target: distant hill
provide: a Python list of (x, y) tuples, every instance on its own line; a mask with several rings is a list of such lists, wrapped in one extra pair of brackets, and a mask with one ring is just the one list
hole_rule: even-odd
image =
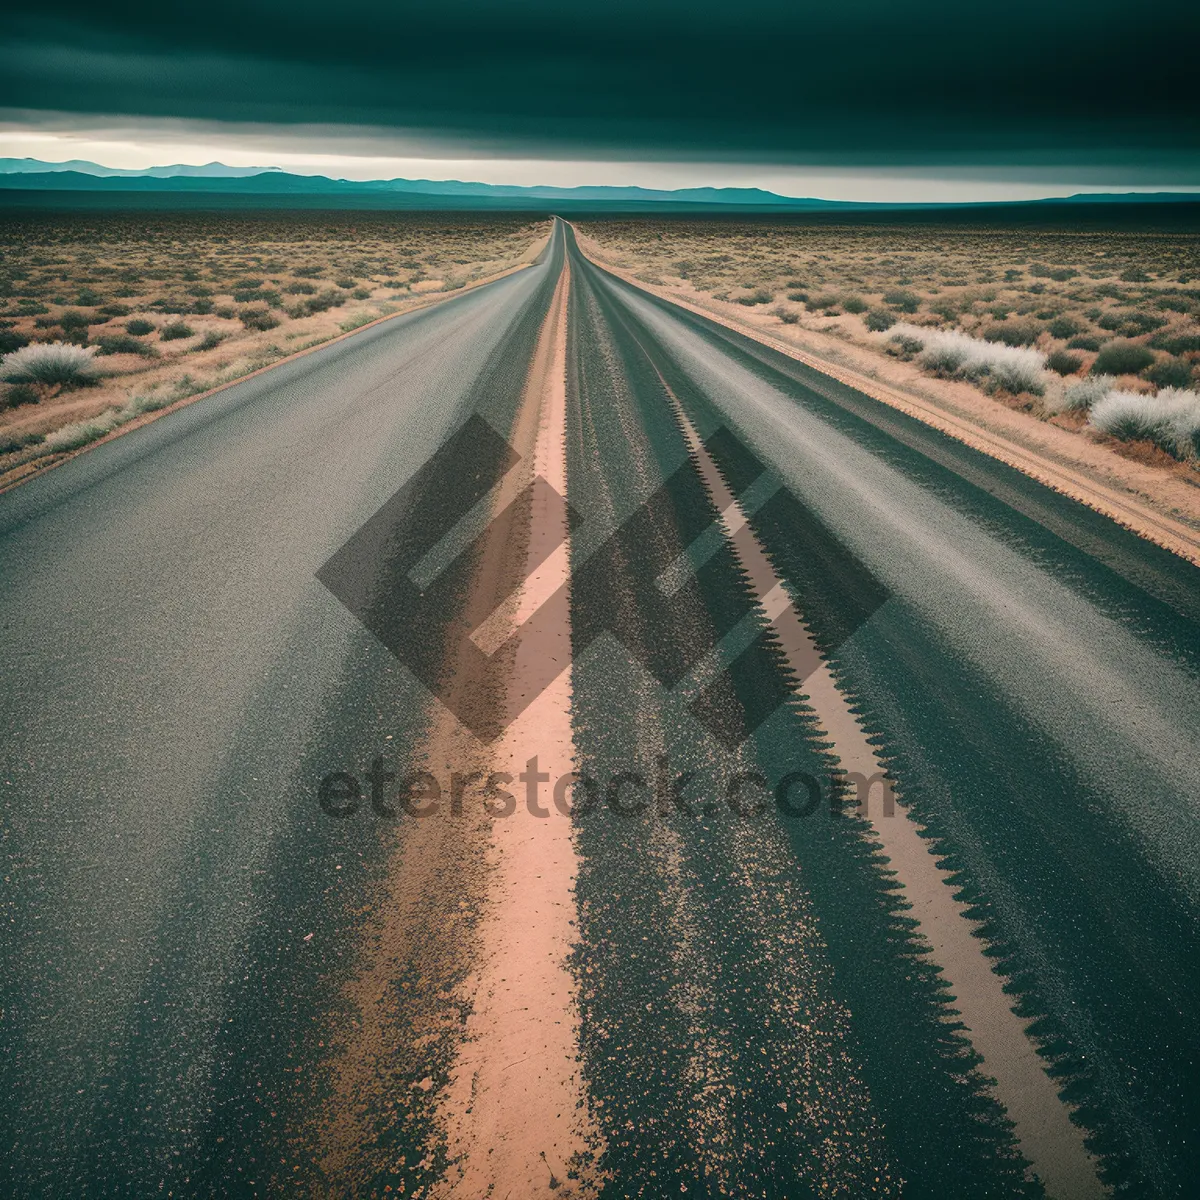
[(752, 188), (693, 188), (670, 191), (636, 187), (594, 186), (563, 188), (544, 186), (494, 185), (474, 182), (395, 179), (359, 181), (287, 173), (275, 168), (231, 168), (215, 162), (202, 167), (175, 166), (150, 168), (140, 171), (117, 170), (82, 161), (54, 164), (31, 159), (0, 159), (0, 188), (44, 190), (218, 191), (252, 195), (277, 196), (284, 193), (333, 196), (416, 197), (491, 202), (523, 201), (523, 206), (543, 207), (546, 202), (702, 205), (727, 205), (740, 208), (771, 207), (838, 207), (839, 201), (799, 200)]
[(617, 186), (570, 187), (496, 185), (476, 182), (396, 179), (359, 181), (288, 173), (278, 168), (230, 167), (216, 162), (194, 167), (180, 164), (136, 170), (111, 169), (79, 159), (58, 164), (32, 159), (0, 158), (0, 204), (6, 207), (91, 208), (307, 208), (522, 211), (745, 214), (777, 215), (808, 214), (815, 218), (854, 214), (868, 219), (871, 214), (963, 214), (1022, 210), (1033, 214), (1051, 209), (1089, 209), (1107, 212), (1136, 208), (1138, 212), (1169, 207), (1180, 214), (1200, 201), (1199, 194), (1163, 193), (1100, 194), (1017, 202), (976, 204), (912, 204), (852, 202), (782, 196), (762, 189), (705, 187), (667, 190)]
[(117, 177), (124, 178), (147, 177), (161, 178), (182, 177), (237, 178), (280, 172), (281, 168), (253, 167), (232, 167), (216, 162), (198, 166), (183, 164), (136, 169), (109, 168), (86, 160), (72, 160), (60, 163), (54, 163), (32, 158), (0, 158), (0, 175), (74, 172), (96, 177)]

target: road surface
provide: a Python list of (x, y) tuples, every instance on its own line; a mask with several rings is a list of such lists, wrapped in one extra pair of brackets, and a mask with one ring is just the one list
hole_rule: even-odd
[(587, 261), (558, 221), (549, 248), (531, 268), (298, 358), (101, 446), (0, 497), (3, 764), (0, 1080), (5, 1194), (562, 1196), (1186, 1195), (1200, 1171), (1200, 766), (1200, 571), (1023, 475), (750, 339), (632, 288)]

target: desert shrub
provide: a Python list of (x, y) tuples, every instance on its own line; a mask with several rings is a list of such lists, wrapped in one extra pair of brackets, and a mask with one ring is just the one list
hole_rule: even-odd
[(261, 279), (244, 278), (234, 281), (230, 286), (231, 292), (254, 290), (262, 287), (265, 281)]
[(1183, 358), (1171, 357), (1154, 363), (1141, 372), (1144, 377), (1161, 389), (1166, 388), (1184, 389), (1188, 387), (1192, 380), (1193, 368), (1191, 362)]
[(306, 282), (297, 281), (290, 284), (284, 289), (286, 293), (296, 295), (314, 295), (317, 291), (316, 285)]
[(989, 342), (999, 343), (1011, 347), (1021, 347), (1028, 346), (1035, 342), (1042, 329), (1034, 322), (1008, 321), (986, 327), (982, 332), (982, 338)]
[[(189, 295), (199, 298), (208, 298), (212, 296), (212, 291), (207, 285), (196, 283), (185, 289)], [(189, 274), (195, 273), (185, 273), (184, 279)]]
[(151, 412), (160, 410), (172, 404), (178, 398), (170, 393), (161, 393), (155, 390), (132, 397), (125, 407), (124, 414), (129, 419)]
[(181, 321), (174, 321), (164, 325), (160, 333), (160, 337), (162, 341), (180, 340), (194, 336), (194, 328)]
[(809, 311), (826, 311), (836, 309), (839, 303), (838, 297), (831, 294), (825, 294), (811, 297), (806, 303)]
[(107, 355), (123, 353), (132, 353), (147, 357), (158, 357), (158, 351), (154, 345), (140, 340), (136, 337), (125, 334), (108, 334), (97, 338), (98, 354)]
[(1149, 340), (1149, 345), (1176, 355), (1192, 352), (1200, 351), (1200, 335), (1194, 334), (1181, 334), (1157, 333)]
[(920, 362), (925, 368), (940, 374), (954, 375), (960, 371), (970, 356), (970, 340), (966, 335), (933, 339), (920, 353)]
[(0, 330), (0, 356), (9, 354), (29, 344), (29, 339), (18, 332), (8, 329)]
[(182, 314), (190, 311), (191, 303), (174, 297), (160, 297), (149, 303), (148, 307), (156, 311), (166, 314)]
[(86, 307), (95, 307), (104, 304), (105, 301), (103, 296), (91, 289), (84, 288), (79, 291), (75, 304)]
[(346, 298), (344, 294), (331, 289), (327, 289), (309, 298), (302, 307), (307, 314), (313, 314), (326, 311), (330, 308), (339, 306), (345, 303)]
[(335, 281), (337, 287), (347, 290), (357, 287), (357, 281), (351, 278), (344, 277)]
[(305, 265), (294, 269), (292, 273), (297, 277), (308, 279), (320, 278), (323, 274), (323, 268), (317, 265)]
[[(370, 299), (372, 294), (370, 290), (365, 288), (357, 288), (352, 292), (352, 297), (357, 300), (366, 300)], [(459, 284), (460, 287), (464, 285)]]
[(1167, 324), (1167, 318), (1155, 313), (1151, 313), (1139, 310), (1129, 310), (1122, 313), (1122, 328), (1127, 332), (1127, 336), (1136, 336), (1142, 333), (1147, 333), (1160, 328)]
[(114, 410), (91, 419), (67, 425), (46, 435), (44, 444), (47, 450), (54, 452), (66, 452), (80, 448), (106, 435), (120, 424), (119, 414)]
[(1068, 349), (1078, 349), (1093, 352), (1097, 352), (1100, 348), (1101, 344), (1099, 339), (1090, 335), (1076, 335), (1068, 340), (1067, 345)]
[(40, 400), (40, 394), (36, 388), (28, 384), (16, 384), (6, 388), (4, 396), (4, 403), (6, 407), (13, 408), (28, 404), (37, 404)]
[(922, 365), (931, 370), (964, 377), (985, 385), (992, 385), (1013, 393), (1025, 392), (1040, 395), (1044, 392), (1043, 372), (1046, 360), (1039, 351), (996, 344), (956, 331), (919, 329), (906, 325), (896, 327), (891, 339), (906, 350), (915, 344)]
[(109, 304), (99, 308), (99, 314), (108, 319), (118, 318), (128, 316), (131, 310), (128, 306), (120, 304)]
[(842, 299), (842, 307), (846, 312), (854, 314), (860, 314), (866, 312), (868, 307), (865, 301), (860, 297), (856, 295), (848, 295)]
[(1081, 332), (1081, 328), (1076, 321), (1067, 316), (1056, 316), (1048, 326), (1048, 330), (1052, 337), (1059, 339), (1067, 339)]
[(126, 323), (125, 328), (128, 333), (137, 336), (142, 336), (150, 334), (154, 332), (156, 327), (152, 322), (141, 318), (136, 318)]
[(239, 317), (243, 325), (247, 330), (266, 331), (277, 327), (280, 323), (278, 319), (267, 310), (263, 309), (251, 309), (240, 312)]
[(794, 310), (790, 310), (781, 305), (773, 309), (773, 314), (782, 322), (786, 324), (794, 324), (798, 322), (799, 316)]
[(195, 348), (198, 351), (205, 351), (216, 348), (225, 340), (226, 335), (216, 330), (209, 330), (205, 334), (202, 340)]
[(868, 330), (874, 332), (883, 332), (895, 325), (895, 317), (885, 309), (870, 309), (866, 315), (865, 324)]
[(1178, 458), (1194, 457), (1200, 447), (1200, 394), (1179, 389), (1167, 389), (1152, 397), (1117, 391), (1112, 391), (1093, 405), (1090, 418), (1091, 425), (1120, 440), (1147, 440)]
[(888, 351), (906, 359), (911, 358), (922, 351), (925, 346), (925, 331), (917, 330), (910, 326), (898, 326), (888, 340), (892, 348)]
[(911, 314), (917, 312), (920, 306), (920, 299), (915, 293), (902, 289), (894, 289), (883, 294), (883, 302), (896, 310)]
[(1080, 356), (1063, 350), (1057, 350), (1049, 355), (1046, 365), (1051, 370), (1062, 376), (1074, 374), (1081, 368), (1083, 360)]
[(791, 290), (787, 292), (787, 298), (793, 302), (806, 303), (808, 300), (808, 293), (803, 290)]
[(1078, 275), (1078, 271), (1068, 267), (1052, 267), (1042, 264), (1031, 264), (1029, 268), (1029, 274), (1036, 277), (1047, 278), (1060, 282), (1066, 281)]
[(281, 296), (276, 290), (265, 288), (257, 288), (253, 289), (238, 289), (232, 293), (232, 297), (236, 303), (246, 303), (263, 302), (275, 306), (281, 304)]
[(98, 373), (94, 359), (95, 349), (57, 343), (29, 345), (6, 356), (0, 366), (0, 378), (9, 383), (60, 385), (65, 387), (80, 386), (94, 381)]
[(66, 331), (82, 329), (87, 329), (91, 321), (88, 315), (73, 311), (63, 312), (56, 322)]
[(1102, 347), (1092, 367), (1092, 372), (1113, 375), (1136, 374), (1143, 370), (1154, 362), (1154, 355), (1149, 349), (1136, 343), (1112, 341)]
[(1102, 375), (1090, 375), (1083, 380), (1065, 388), (1063, 408), (1073, 411), (1085, 411), (1115, 388), (1114, 377)]
[(1128, 283), (1142, 283), (1151, 281), (1151, 276), (1142, 269), (1137, 267), (1129, 267), (1124, 270), (1119, 277), (1121, 281)]
[(1162, 310), (1189, 313), (1195, 303), (1185, 295), (1166, 294), (1158, 297), (1155, 302), (1156, 306)]
[(22, 435), (0, 437), (0, 454), (14, 453), (30, 446), (40, 444), (45, 440), (43, 435), (35, 433), (27, 433)]
[(207, 315), (213, 312), (214, 304), (212, 300), (205, 298), (198, 298), (189, 306), (189, 312), (198, 315)]
[(754, 306), (769, 303), (774, 298), (773, 293), (764, 288), (758, 288), (749, 295), (735, 298), (735, 302), (745, 306)]

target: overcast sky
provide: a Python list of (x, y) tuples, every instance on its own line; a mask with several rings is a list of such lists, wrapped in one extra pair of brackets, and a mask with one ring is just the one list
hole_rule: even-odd
[(1094, 190), (1200, 189), (1200, 93), (1195, 84), (1195, 48), (1200, 42), (1200, 5), (1147, 0), (1136, 5), (1105, 0), (1009, 0), (1004, 5), (892, 0), (744, 0), (737, 4), (684, 0), (572, 0), (439, 0), (436, 5), (370, 1), (336, 8), (306, 0), (214, 0), (201, 8), (154, 2), (105, 5), (59, 0), (9, 15), (0, 56), (0, 155), (54, 160), (85, 158), (118, 168), (217, 160), (353, 178), (410, 177), (471, 179), (500, 183), (762, 186), (785, 194), (887, 200), (1016, 198)]

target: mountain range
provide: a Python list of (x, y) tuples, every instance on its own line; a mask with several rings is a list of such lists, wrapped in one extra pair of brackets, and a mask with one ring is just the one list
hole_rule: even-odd
[[(0, 195), (9, 206), (22, 202), (18, 193), (39, 192), (38, 197), (28, 196), (26, 203), (109, 207), (130, 202), (143, 206), (232, 206), (444, 209), (474, 209), (483, 208), (636, 211), (821, 212), (998, 207), (994, 205), (886, 204), (789, 197), (760, 189), (703, 187), (666, 190), (619, 186), (570, 187), (498, 185), (475, 182), (396, 179), (359, 181), (289, 173), (277, 167), (232, 167), (216, 162), (197, 166), (178, 164), (136, 170), (105, 167), (82, 159), (56, 163), (29, 158), (0, 158)], [(1200, 195), (1177, 193), (1086, 194), (1024, 203), (1020, 205), (1197, 203)]]

